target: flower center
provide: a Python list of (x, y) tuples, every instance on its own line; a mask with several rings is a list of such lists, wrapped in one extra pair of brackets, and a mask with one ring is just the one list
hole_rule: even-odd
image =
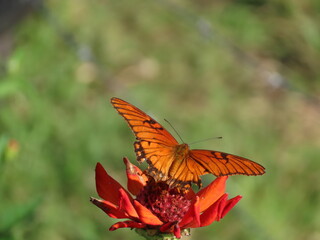
[(168, 222), (179, 222), (183, 217), (188, 210), (191, 204), (190, 200), (186, 199), (185, 194), (175, 188), (169, 188), (168, 184), (164, 182), (156, 182), (150, 178), (147, 185), (143, 188), (141, 192), (137, 195), (136, 200), (153, 212), (159, 219), (165, 223)]

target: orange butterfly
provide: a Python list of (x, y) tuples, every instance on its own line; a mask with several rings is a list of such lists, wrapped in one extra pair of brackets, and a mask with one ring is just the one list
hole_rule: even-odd
[(201, 187), (201, 181), (200, 176), (206, 174), (211, 173), (218, 177), (226, 175), (233, 175), (237, 174), (246, 175), (261, 175), (265, 173), (265, 168), (259, 164), (245, 158), (227, 153), (210, 150), (206, 150), (190, 149), (186, 143), (179, 144), (175, 138), (156, 121), (138, 108), (123, 100), (114, 97), (111, 100), (112, 105), (127, 122), (134, 133), (137, 141), (134, 144), (136, 154), (139, 162), (146, 160), (149, 165), (147, 172), (150, 175), (157, 181), (166, 181), (172, 187), (178, 187), (182, 189), (187, 189), (194, 183)]

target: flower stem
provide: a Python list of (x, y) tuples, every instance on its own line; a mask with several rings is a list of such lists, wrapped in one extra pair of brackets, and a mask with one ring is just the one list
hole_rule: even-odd
[[(152, 229), (135, 229), (135, 230), (138, 234), (142, 236), (147, 240), (177, 240), (179, 239), (175, 237), (174, 234), (170, 233), (159, 233), (159, 231)], [(189, 233), (189, 232), (185, 234), (183, 235), (188, 235)]]

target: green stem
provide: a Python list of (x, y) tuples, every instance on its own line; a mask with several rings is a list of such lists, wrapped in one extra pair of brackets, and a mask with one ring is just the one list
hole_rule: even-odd
[[(158, 230), (154, 229), (135, 229), (135, 230), (138, 234), (142, 236), (147, 240), (177, 240), (179, 239), (175, 237), (173, 233), (160, 233)], [(182, 232), (182, 236), (186, 236), (191, 234), (190, 233), (189, 229), (184, 229)]]

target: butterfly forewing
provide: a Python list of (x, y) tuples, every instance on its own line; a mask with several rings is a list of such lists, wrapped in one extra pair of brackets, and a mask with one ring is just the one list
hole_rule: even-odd
[(265, 173), (264, 167), (257, 163), (248, 159), (238, 156), (222, 152), (206, 150), (190, 150), (190, 157), (204, 168), (206, 173), (211, 173), (218, 177), (220, 176), (240, 174), (241, 175), (261, 175)]
[(122, 115), (129, 125), (138, 140), (142, 140), (156, 142), (165, 146), (171, 147), (177, 145), (178, 143), (172, 135), (167, 131), (157, 122), (152, 118), (136, 107), (132, 105), (127, 102), (117, 98), (111, 98), (111, 102), (120, 115)]
[(135, 150), (139, 162), (146, 160), (149, 164), (148, 173), (158, 181), (163, 180), (167, 180), (169, 175), (168, 172), (173, 160), (173, 152), (174, 146), (178, 145), (178, 143), (172, 135), (167, 131), (157, 122), (152, 118), (136, 107), (123, 100), (116, 98), (112, 98), (111, 102), (120, 115), (123, 116), (135, 134), (137, 140), (134, 144)]

